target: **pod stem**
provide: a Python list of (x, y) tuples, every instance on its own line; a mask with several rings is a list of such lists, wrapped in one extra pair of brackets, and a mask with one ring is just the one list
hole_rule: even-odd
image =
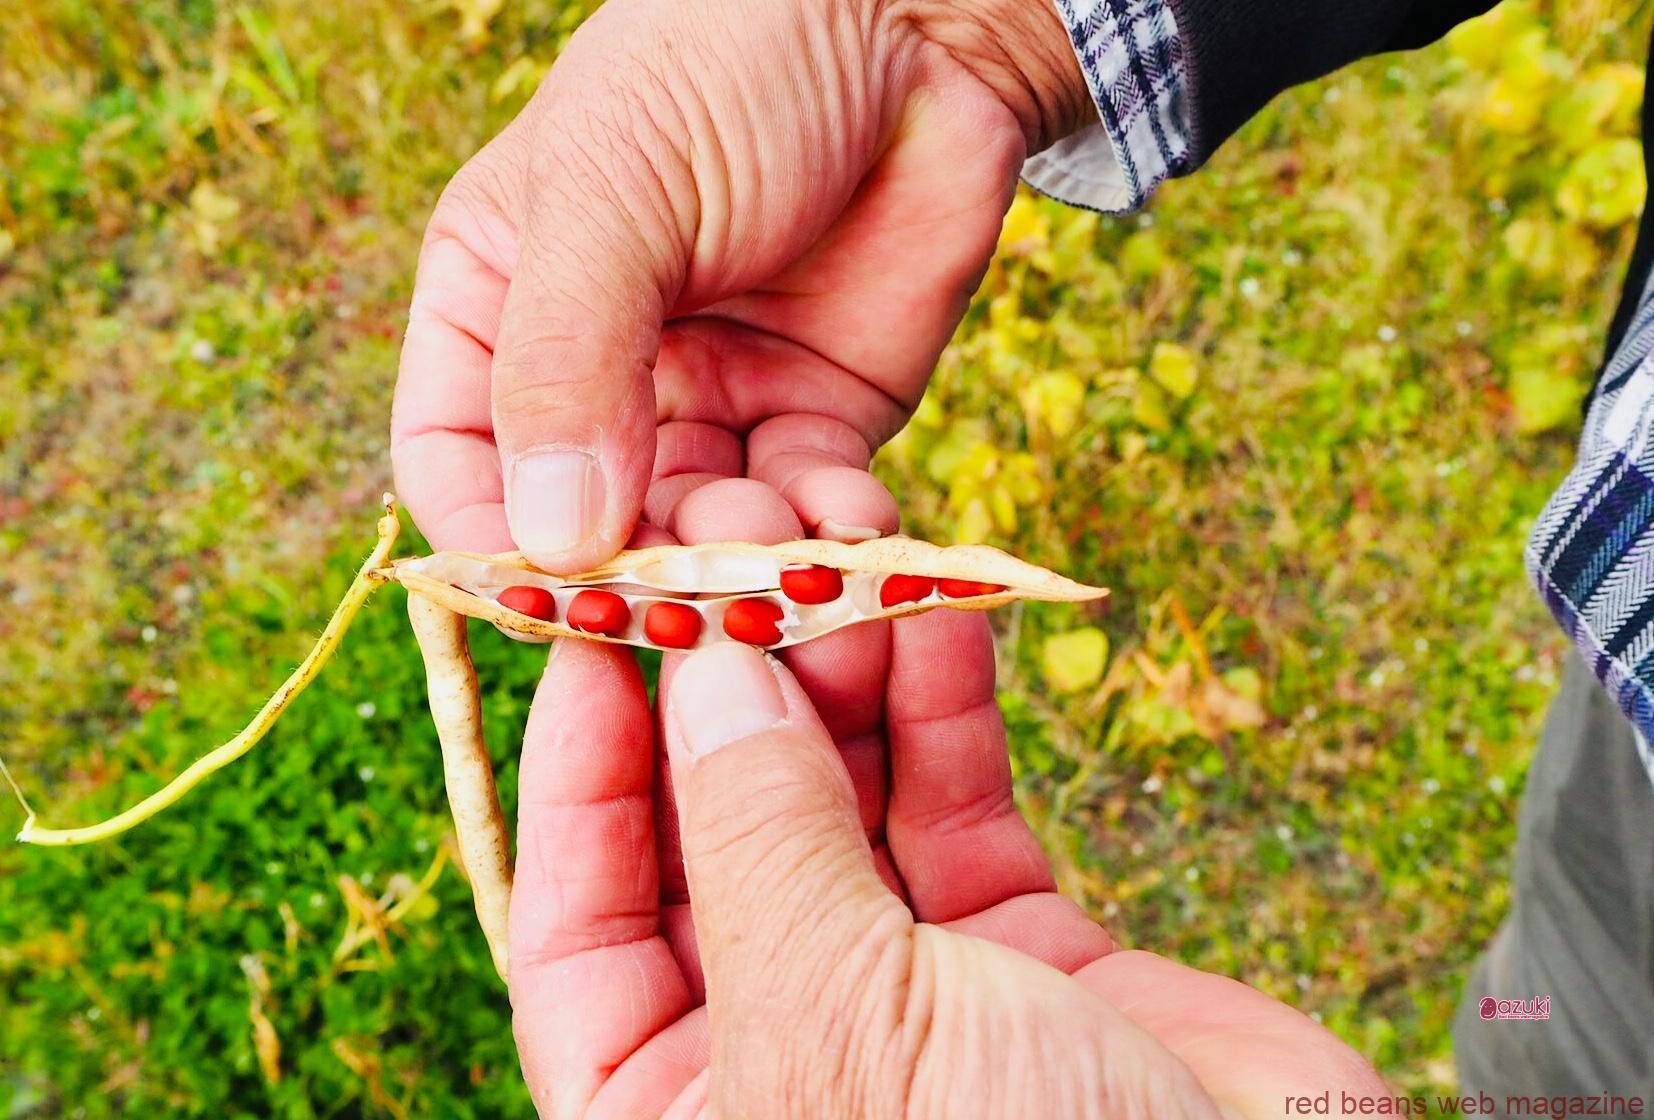
[(386, 511), (377, 524), (378, 540), (311, 650), (241, 732), (205, 755), (156, 792), (121, 813), (96, 824), (78, 828), (58, 829), (37, 827), (35, 815), (31, 810), (17, 838), (20, 842), (51, 846), (66, 846), (98, 842), (123, 833), (168, 808), (217, 771), (248, 753), (267, 733), (288, 705), (312, 682), (337, 649), (351, 623), (372, 592), (387, 580), (381, 569), (395, 543), (400, 528), (392, 495), (385, 495)]

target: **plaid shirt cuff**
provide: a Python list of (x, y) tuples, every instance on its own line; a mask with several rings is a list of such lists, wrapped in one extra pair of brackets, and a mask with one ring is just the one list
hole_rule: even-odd
[(1162, 181), (1190, 170), (1192, 142), (1184, 45), (1168, 0), (1055, 0), (1099, 111), (1100, 122), (1028, 159), (1022, 177), (1037, 191), (1068, 203), (1108, 213), (1140, 208)]

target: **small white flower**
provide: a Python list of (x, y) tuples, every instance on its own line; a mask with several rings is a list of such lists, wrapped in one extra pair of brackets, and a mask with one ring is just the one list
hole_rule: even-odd
[(1248, 276), (1242, 279), (1238, 285), (1240, 293), (1247, 298), (1255, 298), (1259, 293), (1261, 286), (1257, 278)]
[(371, 766), (365, 765), (359, 768), (358, 773), (360, 780), (366, 783), (372, 781), (375, 775), (375, 769)]
[(1185, 870), (1184, 876), (1185, 880), (1192, 883), (1198, 881), (1200, 874), (1198, 868), (1191, 866)]
[(190, 355), (196, 362), (204, 364), (213, 361), (217, 355), (215, 348), (211, 342), (205, 339), (197, 339), (190, 348)]
[(1377, 336), (1381, 342), (1388, 343), (1395, 341), (1397, 337), (1397, 332), (1395, 327), (1388, 324), (1384, 324), (1378, 328)]
[(1142, 782), (1141, 788), (1144, 793), (1153, 794), (1160, 791), (1163, 783), (1158, 776), (1150, 776)]
[(1282, 824), (1276, 827), (1276, 834), (1279, 840), (1286, 842), (1291, 841), (1295, 835), (1295, 831), (1288, 825)]
[(376, 713), (376, 705), (371, 701), (363, 701), (357, 705), (355, 710), (358, 717), (363, 720), (367, 720), (373, 718)]
[(158, 636), (158, 631), (156, 627), (152, 625), (145, 625), (140, 632), (142, 640), (147, 643), (153, 643)]

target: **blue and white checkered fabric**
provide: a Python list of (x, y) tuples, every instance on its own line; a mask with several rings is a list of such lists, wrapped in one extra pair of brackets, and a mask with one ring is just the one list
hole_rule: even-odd
[(1654, 781), (1654, 593), (1654, 298), (1653, 285), (1644, 289), (1637, 313), (1603, 375), (1586, 419), (1575, 467), (1544, 509), (1530, 537), (1526, 555), (1527, 567), (1549, 608), (1636, 729), (1643, 762)]
[(1139, 207), (1164, 179), (1188, 171), (1192, 147), (1184, 46), (1167, 0), (1054, 0), (1068, 31), (1099, 112), (1099, 123), (1028, 159), (1023, 176), (1037, 190), (1066, 202), (1110, 213)]

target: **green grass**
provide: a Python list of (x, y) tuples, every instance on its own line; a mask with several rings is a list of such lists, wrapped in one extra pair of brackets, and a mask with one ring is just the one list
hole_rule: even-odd
[[(1608, 4), (1578, 4), (1563, 21), (1527, 8), (1415, 56), (1376, 59), (1281, 99), (1197, 176), (1166, 188), (1147, 218), (1101, 219), (1027, 197), (917, 420), (879, 460), (917, 535), (987, 540), (1117, 591), (1106, 613), (1043, 606), (1001, 613), (1002, 685), (1023, 801), (1069, 889), (1129, 942), (1235, 975), (1318, 1014), (1410, 1093), (1452, 1085), (1447, 1021), (1469, 963), (1505, 912), (1516, 797), (1565, 645), (1524, 583), (1519, 555), (1527, 526), (1568, 463), (1578, 403), (1601, 345), (1641, 188), (1615, 169), (1635, 113), (1626, 69), (1647, 26), (1608, 26)], [(76, 823), (131, 801), (242, 721), (308, 645), (366, 545), (386, 465), (388, 398), (419, 229), (443, 182), (514, 110), (582, 13), (580, 5), (517, 3), (468, 36), (461, 4), (263, 5), (70, 0), (0, 12), (0, 464), (0, 747), (54, 823)], [(449, 829), (412, 646), (393, 590), (372, 604), (334, 666), (255, 755), (122, 843), (68, 852), (0, 848), (0, 1115), (527, 1115), (501, 993), (452, 867), (386, 939), (334, 960), (355, 906), (425, 875)], [(477, 648), (504, 791), (540, 653), (478, 632)], [(1094, 626), (1108, 635), (1106, 666), (1046, 642)]]

